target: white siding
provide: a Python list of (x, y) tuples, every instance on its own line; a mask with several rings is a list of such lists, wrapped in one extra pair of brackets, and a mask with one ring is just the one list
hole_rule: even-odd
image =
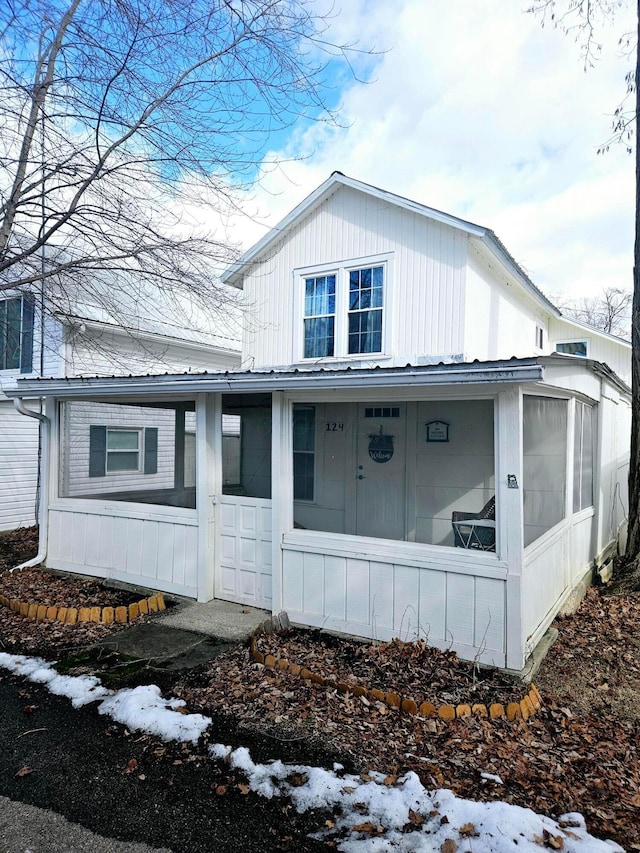
[[(63, 473), (62, 493), (67, 497), (118, 492), (122, 490), (167, 489), (174, 487), (174, 452), (175, 416), (172, 410), (156, 409), (95, 403), (69, 403), (64, 406), (65, 435), (61, 469)], [(89, 477), (89, 453), (90, 425), (137, 428), (158, 427), (158, 470), (156, 474), (147, 474), (136, 472), (109, 473), (102, 477)]]
[(224, 354), (206, 346), (196, 347), (181, 346), (179, 341), (148, 341), (123, 332), (86, 330), (82, 335), (76, 334), (71, 336), (67, 372), (69, 376), (90, 375), (109, 375), (173, 373), (208, 370), (227, 370), (239, 366), (240, 354)]
[(630, 345), (574, 324), (562, 319), (553, 319), (550, 323), (550, 351), (554, 351), (556, 343), (563, 341), (587, 341), (587, 357), (605, 363), (621, 378), (628, 384), (631, 385), (631, 350)]
[(543, 328), (545, 345), (544, 351), (548, 351), (548, 315), (512, 281), (497, 264), (491, 264), (474, 248), (469, 251), (466, 289), (464, 354), (466, 360), (486, 360), (533, 356), (543, 351), (536, 349), (536, 326)]
[[(37, 420), (21, 415), (15, 410), (12, 402), (0, 400), (0, 531), (35, 524), (35, 508), (38, 455), (38, 436), (39, 424)], [(26, 401), (28, 406), (37, 411), (37, 401)]]
[(500, 666), (505, 664), (505, 568), (493, 558), (464, 552), (464, 559), (421, 548), (408, 557), (410, 546), (402, 550), (391, 544), (387, 552), (372, 540), (339, 538), (324, 534), (321, 541), (307, 532), (294, 532), (286, 536), (283, 548), (283, 605), (292, 621), (326, 629), (382, 640), (398, 637), (404, 641), (422, 638), (442, 649), (452, 649), (465, 659)]
[(294, 318), (295, 304), (293, 271), (314, 265), (351, 261), (387, 253), (392, 255), (385, 321), (392, 324), (390, 361), (367, 356), (367, 363), (405, 363), (421, 356), (448, 357), (462, 353), (464, 272), (468, 237), (456, 229), (433, 222), (389, 203), (342, 186), (315, 211), (302, 221), (285, 240), (276, 246), (270, 256), (259, 263), (245, 279), (244, 286), (247, 303), (254, 312), (253, 322), (247, 324), (242, 357), (256, 367), (291, 364), (299, 357), (293, 345), (299, 328), (298, 318)]
[(94, 501), (74, 501), (70, 500), (51, 505), (49, 513), (49, 531), (47, 565), (52, 568), (112, 579), (196, 598), (197, 594), (197, 567), (198, 551), (197, 518), (195, 510), (189, 510)]

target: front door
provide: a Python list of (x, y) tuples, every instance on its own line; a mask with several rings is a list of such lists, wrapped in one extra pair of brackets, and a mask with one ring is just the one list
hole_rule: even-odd
[(379, 405), (359, 404), (358, 415), (356, 490), (356, 535), (399, 540), (405, 539), (406, 527), (406, 405)]

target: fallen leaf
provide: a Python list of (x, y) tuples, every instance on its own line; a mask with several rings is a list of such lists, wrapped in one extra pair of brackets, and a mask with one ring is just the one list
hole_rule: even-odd
[(126, 768), (122, 772), (126, 774), (129, 774), (135, 771), (138, 763), (136, 759), (134, 757), (128, 761)]
[(242, 795), (248, 795), (250, 791), (250, 786), (246, 784), (239, 783), (237, 786)]
[(23, 767), (19, 769), (15, 775), (17, 777), (23, 777), (33, 772), (33, 770), (27, 766), (23, 766)]
[(426, 818), (421, 814), (417, 812), (410, 808), (409, 811), (409, 821), (414, 824), (419, 826), (423, 824)]
[(451, 838), (447, 838), (442, 844), (440, 848), (440, 853), (454, 853), (458, 850), (458, 846), (456, 842)]
[(475, 824), (470, 822), (459, 828), (458, 832), (461, 837), (468, 837), (476, 834)]

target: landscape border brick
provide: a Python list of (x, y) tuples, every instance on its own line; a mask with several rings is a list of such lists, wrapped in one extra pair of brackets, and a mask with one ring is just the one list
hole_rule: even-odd
[(79, 623), (90, 622), (109, 624), (116, 622), (124, 624), (134, 621), (139, 615), (158, 612), (167, 609), (163, 594), (159, 592), (126, 606), (120, 606), (115, 608), (111, 606), (99, 607), (74, 607), (67, 605), (62, 607), (48, 606), (34, 601), (24, 602), (9, 598), (0, 592), (0, 605), (9, 609), (33, 621), (56, 621), (67, 624), (74, 625)]
[(506, 707), (500, 703), (491, 704), (489, 708), (483, 704), (460, 703), (456, 706), (448, 704), (437, 706), (431, 702), (425, 701), (419, 704), (413, 698), (403, 697), (393, 691), (385, 692), (377, 688), (370, 688), (357, 684), (350, 684), (341, 680), (327, 679), (303, 666), (261, 651), (257, 648), (257, 637), (266, 634), (279, 633), (290, 627), (288, 616), (284, 611), (276, 616), (270, 617), (259, 624), (253, 632), (250, 641), (250, 654), (253, 661), (275, 671), (287, 671), (292, 675), (317, 686), (334, 688), (343, 693), (349, 693), (384, 703), (389, 707), (412, 715), (449, 721), (474, 716), (492, 720), (504, 719), (509, 721), (528, 720), (542, 708), (542, 697), (536, 686), (531, 682), (528, 692), (521, 700), (508, 703)]

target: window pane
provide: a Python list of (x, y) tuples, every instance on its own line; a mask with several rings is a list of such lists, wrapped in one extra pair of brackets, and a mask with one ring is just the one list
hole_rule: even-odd
[(309, 408), (295, 407), (293, 417), (293, 447), (294, 451), (308, 451), (313, 452), (314, 448), (315, 428), (315, 408)]
[(313, 319), (305, 319), (304, 324), (304, 358), (319, 358), (327, 356), (333, 356), (334, 352), (334, 317), (321, 317)]
[(381, 308), (383, 303), (383, 267), (376, 267), (350, 271), (349, 276), (349, 310), (359, 310), (374, 307)]
[(136, 430), (108, 430), (107, 435), (107, 450), (132, 450), (137, 451), (139, 446), (139, 432)]
[(571, 342), (557, 343), (555, 346), (555, 351), (559, 353), (577, 355), (586, 357), (587, 353), (587, 343), (583, 340), (578, 342)]
[(20, 367), (21, 316), (22, 310), (22, 298), (6, 300), (5, 326), (4, 331), (5, 354), (4, 365), (5, 369), (15, 369)]
[(332, 314), (335, 312), (335, 275), (328, 275), (314, 278), (305, 279), (305, 317), (311, 317)]
[(382, 352), (382, 310), (373, 310), (349, 314), (349, 335), (348, 350), (349, 354), (375, 352)]
[(295, 453), (293, 461), (294, 465), (294, 500), (300, 500), (313, 501), (314, 474), (314, 455), (309, 453)]
[(132, 471), (137, 471), (139, 467), (138, 461), (139, 457), (138, 452), (125, 452), (119, 451), (113, 452), (111, 451), (107, 453), (107, 472)]
[(314, 497), (315, 437), (315, 407), (309, 406), (294, 406), (293, 415), (293, 491), (295, 500), (313, 501)]

